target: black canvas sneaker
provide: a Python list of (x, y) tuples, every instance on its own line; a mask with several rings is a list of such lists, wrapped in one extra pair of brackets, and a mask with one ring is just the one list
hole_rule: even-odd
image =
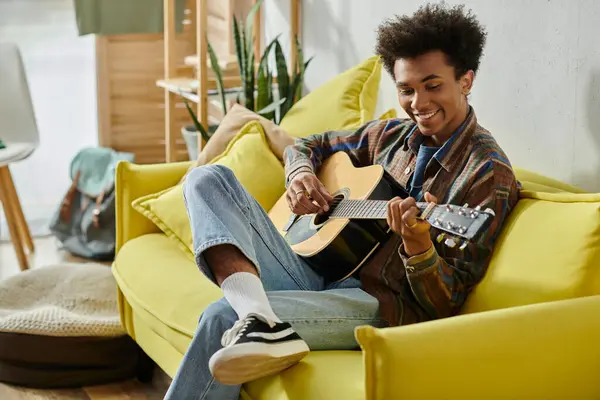
[(309, 348), (305, 341), (294, 331), (289, 323), (275, 323), (255, 314), (250, 314), (243, 319), (237, 321), (233, 327), (224, 333), (221, 342), (224, 347), (216, 352), (209, 360), (209, 368), (215, 379), (224, 384), (237, 385), (279, 372), (295, 364), (308, 354)]

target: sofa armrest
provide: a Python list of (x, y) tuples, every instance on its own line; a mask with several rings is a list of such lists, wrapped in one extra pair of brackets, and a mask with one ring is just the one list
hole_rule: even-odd
[(597, 375), (600, 370), (600, 317), (600, 296), (587, 297), (511, 308), (466, 315), (406, 326), (380, 329), (369, 327), (357, 327), (356, 335), (364, 353), (367, 400), (418, 399), (600, 399), (600, 382)]
[(192, 161), (184, 162), (140, 165), (123, 161), (117, 165), (115, 181), (116, 189), (116, 253), (129, 240), (147, 233), (159, 232), (159, 228), (155, 224), (139, 213), (131, 206), (132, 202), (138, 198), (172, 187), (179, 183), (191, 165)]

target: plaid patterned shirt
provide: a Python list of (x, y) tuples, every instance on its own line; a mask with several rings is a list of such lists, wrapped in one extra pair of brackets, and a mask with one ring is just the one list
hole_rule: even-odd
[[(475, 113), (471, 107), (466, 120), (457, 131), (437, 152), (425, 169), (422, 193), (429, 192), (437, 198), (440, 204), (450, 204), (489, 207), (496, 213), (493, 221), (478, 243), (469, 243), (465, 249), (450, 248), (435, 240), (440, 231), (432, 227), (431, 235), (434, 246), (425, 253), (409, 257), (404, 253), (402, 239), (395, 234), (373, 254), (360, 271), (363, 289), (379, 300), (381, 316), (392, 326), (407, 324), (457, 315), (469, 292), (484, 276), (492, 254), (494, 243), (506, 218), (517, 202), (520, 185), (515, 176), (508, 158), (489, 132), (477, 124)], [(382, 165), (391, 178), (408, 192), (415, 167), (417, 153), (423, 137), (411, 119), (391, 119), (371, 122), (354, 131), (331, 131), (299, 139), (285, 150), (286, 185), (301, 171), (317, 171), (323, 160), (338, 150), (346, 152), (356, 166)]]

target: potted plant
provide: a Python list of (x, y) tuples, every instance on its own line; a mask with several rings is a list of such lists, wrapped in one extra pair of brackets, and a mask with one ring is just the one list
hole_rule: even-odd
[[(291, 75), (288, 71), (288, 63), (283, 53), (278, 34), (263, 50), (257, 69), (253, 48), (256, 38), (252, 35), (255, 15), (264, 0), (259, 0), (254, 4), (246, 18), (245, 24), (241, 22), (234, 16), (232, 21), (236, 55), (241, 81), (241, 85), (237, 95), (236, 102), (264, 117), (278, 124), (295, 103), (302, 98), (305, 71), (313, 57), (304, 62), (302, 46), (296, 36), (296, 63), (293, 67)], [(183, 99), (194, 125), (183, 128), (182, 132), (186, 141), (191, 158), (197, 151), (198, 133), (207, 143), (218, 126), (211, 125), (207, 131), (199, 122), (197, 117), (185, 98)], [(207, 45), (211, 67), (215, 74), (217, 90), (224, 116), (228, 111), (222, 71), (216, 54), (209, 41)], [(269, 64), (269, 60), (272, 53), (276, 64), (273, 69)]]
[(190, 160), (195, 160), (198, 156), (199, 147), (198, 144), (198, 134), (203, 139), (205, 143), (207, 142), (217, 129), (218, 125), (210, 124), (208, 131), (204, 127), (198, 120), (196, 115), (186, 99), (184, 97), (184, 102), (193, 123), (193, 125), (187, 125), (182, 128), (182, 135), (184, 139)]

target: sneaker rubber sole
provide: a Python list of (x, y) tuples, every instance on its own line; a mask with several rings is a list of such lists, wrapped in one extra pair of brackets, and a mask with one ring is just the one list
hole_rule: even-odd
[(221, 383), (231, 385), (238, 385), (280, 372), (296, 364), (309, 353), (309, 346), (302, 340), (274, 344), (256, 343), (243, 343), (221, 349), (212, 356), (209, 361), (209, 367), (214, 378)]

